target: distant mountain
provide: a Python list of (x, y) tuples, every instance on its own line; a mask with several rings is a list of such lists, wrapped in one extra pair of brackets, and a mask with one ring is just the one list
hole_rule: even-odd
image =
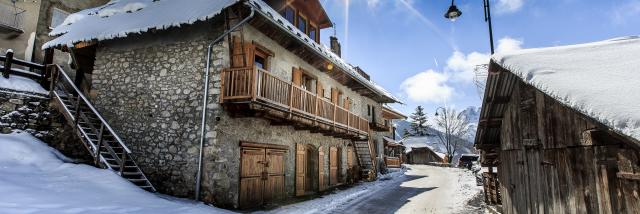
[[(454, 160), (457, 160), (461, 154), (470, 153), (475, 153), (475, 148), (473, 147), (475, 136), (476, 131), (478, 124), (480, 114), (480, 110), (478, 107), (470, 106), (462, 111), (465, 116), (469, 119), (470, 123), (468, 127), (469, 131), (468, 135), (463, 138), (464, 143), (458, 151)], [(411, 137), (411, 139), (405, 140), (406, 144), (409, 144), (404, 146), (411, 147), (422, 147), (426, 146), (432, 148), (435, 152), (442, 153), (446, 153), (446, 149), (437, 136), (437, 135), (442, 133), (441, 132), (431, 127), (428, 128), (428, 133), (432, 134), (431, 136)], [(396, 127), (396, 139), (403, 139), (404, 130), (411, 130), (411, 122), (406, 120), (396, 120), (394, 123)], [(430, 121), (434, 118), (429, 118)], [(410, 151), (410, 148), (406, 149)]]

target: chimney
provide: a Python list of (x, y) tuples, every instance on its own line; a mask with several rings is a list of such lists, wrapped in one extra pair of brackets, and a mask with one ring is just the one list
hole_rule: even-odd
[(330, 39), (330, 45), (331, 51), (335, 53), (337, 55), (341, 57), (341, 46), (339, 42), (337, 37), (333, 36), (331, 36)]

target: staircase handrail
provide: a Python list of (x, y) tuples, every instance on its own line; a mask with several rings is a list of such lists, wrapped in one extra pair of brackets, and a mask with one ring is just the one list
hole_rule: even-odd
[[(52, 66), (52, 65), (56, 67), (55, 71), (57, 72), (55, 73), (62, 75), (67, 84), (71, 85), (72, 88), (77, 94), (81, 99), (98, 118), (111, 135), (115, 138), (118, 143), (128, 154), (132, 153), (130, 149), (125, 145), (121, 139), (112, 128), (106, 121), (98, 112), (94, 107), (83, 94), (75, 85), (71, 79), (58, 64), (51, 64), (48, 66)], [(79, 118), (75, 118), (76, 120)]]

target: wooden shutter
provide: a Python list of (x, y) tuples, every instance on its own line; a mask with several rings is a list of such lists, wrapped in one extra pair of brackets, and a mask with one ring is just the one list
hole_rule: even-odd
[(330, 177), (329, 182), (331, 186), (338, 184), (338, 174), (339, 158), (338, 149), (335, 147), (330, 147), (330, 151), (329, 158), (330, 159), (329, 164), (329, 173)]
[(324, 162), (325, 158), (324, 154), (324, 150), (323, 146), (320, 146), (318, 150), (318, 167), (319, 177), (318, 181), (319, 183), (318, 185), (319, 191), (323, 191), (325, 188), (325, 181), (324, 170), (325, 172), (324, 166)]
[(324, 97), (323, 91), (323, 87), (320, 81), (318, 80), (316, 80), (316, 93), (320, 98)]
[(347, 97), (345, 98), (344, 99), (343, 107), (348, 110), (350, 110), (351, 104), (351, 100)]
[(248, 67), (253, 67), (255, 54), (255, 48), (252, 43), (248, 42), (243, 42), (240, 37), (235, 36), (231, 38), (233, 43), (231, 53), (231, 67), (235, 68)]
[(297, 86), (301, 86), (302, 80), (302, 73), (301, 69), (297, 68), (294, 67), (292, 73), (292, 80), (293, 84)]
[(304, 186), (305, 188), (305, 183), (306, 166), (305, 162), (306, 156), (306, 150), (304, 145), (302, 144), (297, 144), (296, 155), (296, 168), (295, 172), (296, 176), (295, 184), (296, 182), (295, 189), (295, 194), (296, 196), (300, 196), (304, 195), (305, 191)]
[(339, 91), (335, 88), (332, 88), (331, 91), (331, 102), (335, 104), (338, 104), (339, 95)]

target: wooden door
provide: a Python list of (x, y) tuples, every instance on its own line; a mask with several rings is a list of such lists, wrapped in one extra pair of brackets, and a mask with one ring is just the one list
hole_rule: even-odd
[(266, 149), (266, 165), (267, 179), (265, 183), (264, 201), (269, 201), (278, 200), (284, 198), (285, 192), (284, 186), (285, 180), (285, 169), (284, 165), (285, 159), (285, 151), (281, 150), (273, 149)]
[(318, 150), (318, 167), (319, 177), (318, 181), (319, 183), (318, 185), (319, 191), (323, 191), (325, 188), (324, 171), (324, 150), (323, 146), (320, 146)]
[(295, 189), (296, 187), (295, 192), (296, 196), (300, 196), (304, 195), (305, 191), (305, 182), (306, 176), (305, 178), (306, 172), (306, 149), (304, 145), (302, 144), (297, 144), (296, 149), (296, 168), (295, 173), (296, 177), (295, 182), (296, 182)]
[(338, 184), (338, 163), (339, 165), (338, 149), (335, 147), (330, 147), (330, 152), (329, 156), (330, 160), (329, 167), (329, 176), (330, 174), (329, 182), (331, 186)]
[(265, 149), (259, 148), (241, 148), (241, 164), (240, 187), (239, 203), (243, 207), (247, 207), (253, 205), (258, 205), (264, 202), (263, 194), (264, 188), (264, 181), (261, 174), (264, 172), (264, 168), (263, 164), (265, 161)]
[(267, 202), (284, 198), (285, 194), (285, 174), (284, 169), (285, 155), (286, 151), (281, 149), (241, 147), (240, 185), (239, 204), (243, 208), (255, 207)]

